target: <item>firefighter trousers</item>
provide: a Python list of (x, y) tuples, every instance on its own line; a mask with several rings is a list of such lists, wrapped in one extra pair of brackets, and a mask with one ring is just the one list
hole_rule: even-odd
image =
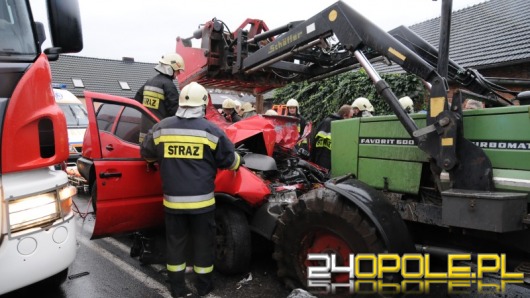
[(174, 214), (166, 212), (165, 218), (167, 249), (167, 261), (168, 275), (171, 287), (171, 291), (175, 293), (181, 293), (186, 290), (185, 279), (185, 275), (187, 256), (186, 249), (189, 239), (191, 242), (193, 255), (192, 259), (194, 271), (196, 275), (195, 286), (199, 292), (208, 291), (213, 287), (212, 274), (215, 255), (215, 210), (210, 212), (199, 214)]

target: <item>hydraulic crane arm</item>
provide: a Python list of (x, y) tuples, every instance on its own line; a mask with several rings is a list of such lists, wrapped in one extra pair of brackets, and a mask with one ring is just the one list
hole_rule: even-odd
[[(297, 22), (290, 26), (284, 26), (272, 42), (262, 43), (259, 34), (249, 37), (241, 27), (233, 35), (238, 37), (232, 39), (222, 34), (222, 27), (215, 19), (204, 26), (202, 32), (202, 47), (205, 67), (179, 78), (180, 82), (184, 84), (192, 78), (207, 86), (240, 89), (250, 86), (255, 91), (266, 91), (291, 82), (307, 80), (327, 73), (341, 71), (358, 62), (359, 57), (365, 56), (369, 59), (378, 56), (383, 56), (400, 65), (407, 71), (415, 74), (432, 84), (431, 96), (444, 99), (437, 102), (438, 114), (448, 108), (446, 97), (446, 88), (443, 80), (432, 66), (390, 35), (372, 23), (343, 2), (339, 1), (306, 21)], [(387, 101), (404, 123), (410, 135), (418, 128), (402, 110), (394, 96)], [(177, 52), (182, 53), (187, 62), (187, 55), (190, 50), (177, 44)], [(195, 54), (190, 60), (200, 55)], [(381, 87), (383, 94), (386, 88)], [(355, 51), (362, 55), (354, 55)], [(333, 40), (339, 41), (332, 45)]]
[[(221, 23), (214, 19), (203, 27), (201, 34), (193, 34), (202, 36), (202, 49), (200, 54), (188, 48), (178, 39), (177, 50), (188, 63), (189, 59), (202, 59), (195, 71), (178, 79), (183, 84), (195, 79), (206, 86), (240, 90), (251, 90), (255, 93), (261, 93), (288, 83), (321, 77), (325, 74), (350, 70), (352, 65), (358, 63), (366, 69), (378, 92), (390, 106), (419, 148), (431, 156), (439, 168), (449, 171), (453, 177), (465, 177), (464, 170), (476, 159), (484, 159), (486, 163), (482, 172), (490, 171), (491, 165), (485, 154), (468, 141), (463, 138), (460, 105), (455, 105), (451, 111), (447, 100), (447, 82), (437, 72), (431, 61), (427, 61), (417, 54), (412, 47), (401, 42), (390, 34), (384, 31), (343, 2), (339, 1), (307, 20), (289, 24), (271, 32), (261, 33), (255, 30), (250, 35), (241, 26), (235, 33), (225, 34)], [(382, 56), (399, 65), (405, 70), (420, 77), (431, 85), (427, 117), (427, 128), (418, 129), (416, 124), (400, 106), (397, 98), (385, 81), (381, 79), (370, 63), (370, 59)], [(491, 179), (478, 179), (478, 189), (490, 190), (493, 184)], [(468, 185), (464, 182), (456, 182), (456, 188), (477, 188), (477, 182), (473, 181)], [(459, 147), (473, 151), (471, 155), (474, 160), (470, 163)]]
[[(507, 93), (515, 96), (519, 93), (497, 85), (487, 80), (478, 71), (471, 69), (467, 69), (461, 66), (453, 60), (449, 59), (448, 64), (448, 79), (453, 80), (468, 90), (483, 96), (486, 103), (492, 106), (505, 106), (513, 104), (499, 93)], [(408, 28), (404, 26), (400, 26), (388, 32), (392, 36), (412, 50), (428, 63), (433, 66), (437, 65), (439, 56), (438, 51), (430, 44)]]
[[(433, 67), (387, 33), (375, 25), (344, 3), (339, 1), (313, 17), (301, 23), (245, 58), (238, 69), (248, 74), (268, 66), (275, 67), (272, 62), (285, 60), (290, 57), (298, 58), (304, 51), (318, 47), (331, 52), (327, 55), (321, 53), (316, 59), (335, 61), (331, 51), (331, 45), (327, 44), (327, 38), (334, 36), (339, 42), (335, 55), (344, 51), (352, 52), (356, 50), (364, 50), (367, 57), (383, 55), (401, 66), (406, 70), (416, 74), (429, 82), (437, 75)], [(349, 55), (343, 55), (342, 59), (346, 61), (349, 56), (349, 61), (339, 62), (334, 65), (325, 65), (317, 63), (308, 66), (304, 73), (305, 79), (350, 65), (354, 62), (354, 58)]]

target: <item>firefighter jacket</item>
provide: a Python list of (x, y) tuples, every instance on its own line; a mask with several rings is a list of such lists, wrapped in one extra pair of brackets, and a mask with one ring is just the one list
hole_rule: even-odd
[[(147, 81), (137, 92), (134, 99), (142, 104), (146, 107), (160, 120), (161, 120), (167, 117), (174, 116), (178, 108), (179, 92), (172, 79), (172, 77), (161, 73), (159, 73)], [(151, 127), (152, 122), (142, 117), (140, 132), (140, 141), (141, 143), (145, 135)]]
[(181, 214), (195, 214), (208, 212), (215, 209), (214, 184), (216, 173), (218, 168), (234, 170), (238, 169), (240, 164), (240, 157), (235, 151), (233, 144), (219, 127), (203, 118), (182, 118), (176, 116), (165, 119), (153, 126), (152, 130), (147, 134), (141, 146), (141, 156), (148, 160), (156, 159), (159, 163), (164, 197), (163, 203), (167, 212)]
[(143, 104), (161, 120), (170, 116), (174, 116), (178, 108), (179, 92), (171, 77), (160, 73), (147, 81), (135, 95), (135, 100)]
[(242, 118), (236, 113), (235, 108), (231, 114), (226, 114), (223, 112), (222, 114), (225, 119), (229, 122), (231, 123), (235, 123), (241, 120)]
[(293, 115), (288, 113), (285, 115), (288, 116), (295, 117), (299, 119), (298, 127), (298, 131), (300, 136), (302, 135), (305, 129), (306, 124), (306, 120), (305, 119), (302, 115), (298, 113), (298, 110), (296, 114), (297, 115)]
[(319, 125), (316, 130), (314, 137), (312, 139), (310, 157), (310, 161), (311, 161), (327, 169), (331, 169), (331, 122), (337, 120), (344, 119), (337, 114), (332, 114), (324, 119)]
[[(298, 129), (299, 137), (303, 137), (302, 136), (304, 133), (306, 125), (307, 124), (305, 119), (301, 115), (297, 113), (297, 117), (299, 118)], [(299, 142), (297, 144), (297, 148), (303, 148), (307, 152), (309, 149), (308, 142), (306, 138), (299, 140)]]
[(303, 115), (298, 114), (299, 121), (300, 121), (298, 125), (298, 130), (300, 137), (303, 134), (306, 126), (306, 121), (304, 117), (301, 116)]

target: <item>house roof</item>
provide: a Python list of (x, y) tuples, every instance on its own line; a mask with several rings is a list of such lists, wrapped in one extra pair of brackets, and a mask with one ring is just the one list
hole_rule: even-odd
[[(104, 59), (67, 55), (60, 55), (59, 60), (50, 62), (52, 73), (53, 83), (57, 84), (66, 85), (66, 89), (70, 91), (75, 95), (79, 97), (84, 97), (83, 91), (87, 90), (119, 96), (131, 98), (135, 96), (137, 90), (149, 79), (158, 73), (153, 69), (157, 64), (130, 61), (129, 59), (119, 60)], [(247, 94), (238, 94), (231, 92), (220, 90), (209, 90), (214, 104), (221, 104), (225, 96), (244, 102), (255, 102), (255, 97)], [(75, 87), (72, 79), (81, 79), (85, 88), (79, 88)], [(122, 89), (119, 82), (127, 82), (129, 90)]]
[[(133, 98), (137, 90), (150, 78), (157, 74), (154, 68), (156, 64), (129, 61), (128, 59), (120, 60), (103, 59), (68, 55), (60, 55), (59, 60), (50, 62), (52, 73), (53, 83), (62, 84), (66, 84), (66, 88), (77, 96), (84, 97), (83, 91), (88, 90), (96, 92), (105, 93), (119, 96)], [(81, 79), (85, 88), (76, 88), (73, 84), (72, 79)], [(119, 81), (127, 82), (131, 90), (125, 90), (120, 87)]]
[[(509, 63), (514, 64), (530, 60), (530, 22), (527, 18), (530, 14), (530, 0), (490, 0), (453, 12), (451, 17), (450, 52), (450, 58), (464, 67), (475, 67)], [(440, 18), (436, 18), (409, 27), (438, 49), (439, 42)]]
[[(449, 51), (449, 58), (463, 67), (483, 68), (513, 64), (530, 61), (530, 23), (527, 18), (530, 13), (530, 0), (490, 0), (453, 12), (451, 16), (451, 27)], [(436, 48), (438, 48), (440, 35), (440, 26), (441, 18), (437, 17), (408, 27)], [(400, 66), (384, 67), (378, 65), (377, 69), (383, 72), (392, 72)]]

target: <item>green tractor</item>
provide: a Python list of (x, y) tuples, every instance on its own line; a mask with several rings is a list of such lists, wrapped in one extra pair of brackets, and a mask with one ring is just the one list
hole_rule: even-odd
[[(412, 230), (420, 232), (414, 234), (417, 243), (427, 243), (451, 247), (458, 243), (461, 247), (467, 244), (470, 251), (478, 242), (493, 243), (499, 248), (510, 247), (530, 253), (527, 225), (527, 196), (530, 191), (530, 129), (530, 110), (528, 106), (505, 107), (463, 111), (463, 137), (486, 154), (477, 158), (491, 161), (491, 167), (483, 167), (472, 152), (462, 152), (463, 158), (473, 159), (478, 163), (469, 162), (469, 167), (463, 174), (469, 187), (456, 188), (450, 171), (440, 171), (429, 156), (419, 149), (414, 140), (408, 134), (395, 116), (387, 116), (351, 119), (332, 123), (332, 136), (333, 144), (332, 159), (334, 176), (350, 175), (385, 195)], [(490, 189), (472, 189), (472, 179), (491, 180)], [(426, 114), (414, 114), (410, 116), (421, 127), (426, 127)], [(473, 250), (492, 251), (494, 246), (483, 246)]]
[[(352, 256), (361, 253), (392, 253), (400, 256), (410, 253), (425, 253), (445, 256), (450, 253), (508, 253), (511, 260), (524, 272), (524, 262), (517, 261), (528, 259), (530, 248), (528, 197), (530, 186), (530, 106), (516, 106), (502, 94), (509, 94), (524, 104), (529, 102), (529, 92), (515, 93), (490, 83), (476, 71), (463, 68), (448, 58), (451, 0), (443, 0), (440, 50), (436, 49), (403, 26), (386, 33), (343, 2), (339, 1), (310, 18), (270, 30), (260, 21), (249, 19), (236, 30), (227, 30), (224, 22), (214, 19), (203, 26), (189, 38), (177, 40), (177, 50), (192, 68), (178, 79), (183, 85), (195, 80), (208, 87), (229, 89), (253, 93), (258, 97), (264, 93), (292, 82), (321, 79), (351, 70), (359, 65), (365, 69), (380, 95), (396, 115), (332, 121), (332, 178), (321, 187), (310, 191), (291, 201), (269, 209), (253, 220), (253, 225), (261, 228), (261, 235), (275, 243), (273, 258), (278, 262), (278, 275), (292, 287), (308, 286), (308, 276), (316, 269), (330, 269), (327, 265), (352, 268)], [(426, 114), (408, 114), (401, 106), (388, 84), (380, 78), (370, 61), (383, 57), (422, 79), (430, 91)], [(488, 108), (474, 111), (462, 111), (462, 101), (468, 98), (482, 100)], [(466, 90), (455, 91), (450, 104), (448, 98), (448, 80), (461, 84)], [(348, 274), (339, 274), (333, 277), (333, 282), (350, 282)], [(190, 48), (192, 38), (202, 38), (200, 50)], [(333, 256), (332, 261), (323, 256)]]
[[(304, 285), (311, 288), (310, 270), (324, 270), (331, 260), (321, 257), (314, 261), (307, 257), (312, 254), (330, 254), (336, 266), (352, 267), (352, 254), (373, 253), (395, 253), (400, 255), (419, 253), (436, 256), (445, 261), (449, 254), (469, 254), (469, 263), (480, 253), (508, 254), (506, 267), (518, 272), (529, 272), (530, 242), (528, 203), (530, 187), (530, 109), (528, 105), (516, 106), (502, 94), (509, 94), (524, 103), (528, 103), (529, 92), (516, 93), (490, 83), (476, 71), (463, 68), (447, 58), (447, 49), (440, 48), (440, 53), (429, 44), (405, 27), (399, 27), (387, 34), (372, 28), (365, 31), (354, 25), (363, 42), (376, 35), (369, 47), (379, 53), (386, 52), (385, 56), (423, 79), (431, 92), (426, 113), (408, 114), (403, 110), (387, 83), (382, 80), (364, 55), (371, 53), (352, 51), (358, 62), (367, 72), (379, 93), (394, 111), (395, 116), (381, 116), (333, 121), (331, 130), (332, 148), (332, 178), (324, 187), (305, 194), (298, 203), (288, 207), (280, 217), (273, 239), (276, 243), (274, 256), (279, 266), (279, 275), (294, 286)], [(331, 276), (331, 283), (320, 283), (312, 286), (328, 289), (334, 283), (345, 287), (351, 279), (339, 274)], [(462, 104), (467, 97), (482, 101), (489, 108), (463, 111)], [(467, 87), (454, 93), (452, 103), (448, 102), (446, 77)], [(356, 15), (354, 24), (366, 24)], [(450, 26), (446, 23), (446, 33)]]

